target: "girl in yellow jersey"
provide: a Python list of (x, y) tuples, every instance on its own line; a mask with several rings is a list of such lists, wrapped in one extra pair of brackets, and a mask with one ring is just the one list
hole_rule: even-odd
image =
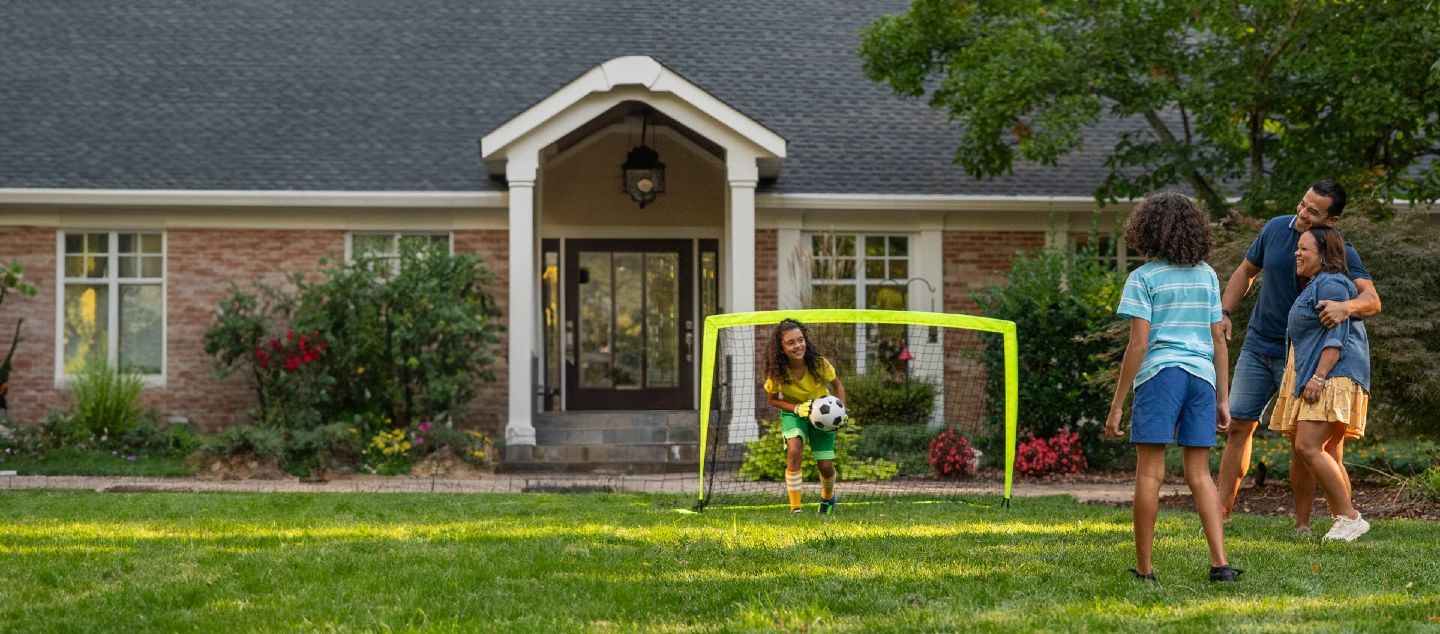
[(833, 514), (836, 500), (834, 485), (835, 432), (818, 429), (810, 423), (809, 417), (812, 401), (833, 393), (843, 404), (846, 398), (843, 386), (831, 364), (815, 349), (803, 324), (793, 319), (785, 319), (775, 329), (766, 363), (766, 377), (764, 388), (770, 404), (780, 409), (783, 434), (787, 447), (786, 486), (792, 514), (801, 512), (801, 468), (804, 442), (810, 443), (813, 456), (816, 460), (822, 486), (820, 514)]

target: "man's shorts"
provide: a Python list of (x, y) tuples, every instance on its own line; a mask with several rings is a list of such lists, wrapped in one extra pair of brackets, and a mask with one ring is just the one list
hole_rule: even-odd
[(1233, 420), (1256, 421), (1261, 419), (1266, 407), (1277, 394), (1283, 379), (1286, 362), (1286, 358), (1264, 356), (1249, 350), (1242, 350), (1239, 354), (1234, 370), (1229, 397), (1230, 412)]
[(1167, 367), (1140, 385), (1135, 391), (1131, 421), (1131, 442), (1138, 444), (1176, 444), (1189, 447), (1214, 447), (1217, 443), (1215, 389), (1210, 383), (1177, 367)]
[(790, 412), (781, 411), (781, 417), (783, 437), (787, 439), (798, 437), (804, 442), (810, 445), (812, 457), (818, 460), (835, 460), (835, 440), (836, 432), (826, 431), (814, 427), (809, 420)]

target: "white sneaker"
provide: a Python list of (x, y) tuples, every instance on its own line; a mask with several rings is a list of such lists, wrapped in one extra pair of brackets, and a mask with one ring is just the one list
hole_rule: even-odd
[(1369, 530), (1370, 524), (1362, 518), (1357, 510), (1356, 518), (1337, 517), (1334, 524), (1324, 537), (1324, 541), (1341, 540), (1348, 542), (1352, 542)]

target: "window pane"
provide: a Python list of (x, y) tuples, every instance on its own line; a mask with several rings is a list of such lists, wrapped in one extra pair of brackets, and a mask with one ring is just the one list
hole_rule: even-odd
[(83, 369), (87, 360), (92, 358), (104, 363), (106, 356), (105, 343), (107, 339), (106, 330), (108, 326), (109, 288), (104, 285), (67, 284), (65, 288), (64, 307), (64, 372), (74, 373)]
[(645, 318), (646, 346), (646, 386), (651, 388), (674, 387), (679, 386), (679, 302), (678, 253), (647, 253), (646, 258)]
[(855, 279), (856, 273), (856, 262), (852, 259), (842, 259), (836, 261), (836, 279), (847, 280), (851, 280)]
[(866, 238), (866, 256), (881, 256), (885, 255), (885, 237), (871, 236)]
[(891, 279), (902, 280), (908, 279), (908, 260), (891, 260), (889, 263), (889, 276)]
[(818, 284), (812, 286), (812, 292), (811, 303), (813, 308), (838, 308), (851, 309), (856, 308), (855, 301), (856, 301), (855, 286), (851, 285), (826, 285)]
[(904, 256), (908, 255), (908, 237), (892, 237), (889, 238), (889, 255), (894, 256)]
[(431, 237), (427, 235), (402, 235), (399, 240), (401, 249), (410, 248), (423, 249), (431, 244)]
[(139, 271), (138, 258), (135, 256), (118, 256), (119, 266), (119, 277), (124, 278), (134, 278), (139, 276)]
[(853, 236), (835, 236), (835, 251), (837, 256), (847, 257), (855, 255), (855, 242), (856, 238)]
[(450, 240), (448, 235), (431, 235), (429, 238), (431, 244), (448, 248)]
[(96, 257), (85, 257), (85, 278), (104, 278), (108, 276), (108, 269), (109, 257), (104, 255)]
[(812, 237), (812, 255), (827, 255), (831, 254), (830, 244), (826, 236), (817, 235)]
[(867, 279), (883, 279), (886, 277), (885, 272), (885, 261), (883, 259), (867, 259), (865, 267), (865, 274)]
[(702, 313), (698, 322), (703, 324), (705, 318), (718, 312), (718, 254), (714, 252), (701, 252), (701, 307)]
[(559, 253), (554, 251), (545, 251), (541, 276), (541, 303), (543, 310), (545, 360), (544, 367), (544, 378), (545, 396), (543, 397), (544, 409), (548, 411), (559, 409), (560, 403), (556, 392), (561, 388), (560, 337), (559, 292), (558, 275)]
[(65, 259), (65, 277), (81, 277), (85, 276), (86, 259), (82, 256), (67, 256)]
[(813, 262), (812, 279), (832, 279), (831, 259), (818, 257)]
[(392, 236), (368, 235), (354, 235), (352, 252), (355, 258), (371, 257), (388, 254), (393, 254), (393, 240)]
[(154, 284), (139, 285), (128, 284), (120, 286), (119, 318), (119, 368), (133, 367), (146, 374), (159, 374), (161, 370), (163, 332), (161, 314), (162, 309), (161, 286)]
[(613, 314), (611, 272), (611, 254), (607, 252), (579, 252), (578, 263), (582, 276), (588, 276), (588, 281), (579, 284), (579, 323), (577, 327), (579, 342), (579, 364), (580, 386), (588, 388), (598, 387), (605, 388), (611, 386), (611, 328)]
[(136, 234), (123, 233), (118, 235), (120, 253), (137, 253), (138, 242)]
[(905, 287), (894, 284), (885, 284), (883, 285), (866, 285), (866, 307), (870, 309), (891, 310), (906, 310), (907, 306)]
[(84, 251), (84, 234), (66, 234), (65, 239), (65, 252), (68, 254), (82, 254)]
[(140, 237), (141, 252), (149, 254), (162, 254), (162, 236), (159, 234), (141, 234)]
[(108, 234), (100, 233), (96, 234), (86, 234), (86, 252), (91, 253), (108, 253), (109, 249), (108, 244)]
[(638, 389), (642, 387), (642, 369), (644, 349), (643, 253), (614, 253), (615, 348), (613, 376), (615, 389)]
[(159, 256), (147, 256), (139, 258), (141, 263), (140, 272), (141, 277), (150, 278), (159, 278), (163, 276), (163, 257)]

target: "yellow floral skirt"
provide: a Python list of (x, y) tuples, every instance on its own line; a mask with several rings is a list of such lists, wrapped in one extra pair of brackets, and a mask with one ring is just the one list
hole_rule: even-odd
[(1346, 424), (1345, 439), (1358, 439), (1364, 436), (1370, 394), (1351, 378), (1337, 377), (1328, 379), (1320, 398), (1314, 403), (1306, 402), (1302, 396), (1295, 396), (1296, 375), (1293, 346), (1289, 351), (1287, 363), (1275, 406), (1272, 412), (1269, 428), (1288, 437), (1294, 437), (1298, 421), (1310, 420), (1314, 421), (1341, 422)]

